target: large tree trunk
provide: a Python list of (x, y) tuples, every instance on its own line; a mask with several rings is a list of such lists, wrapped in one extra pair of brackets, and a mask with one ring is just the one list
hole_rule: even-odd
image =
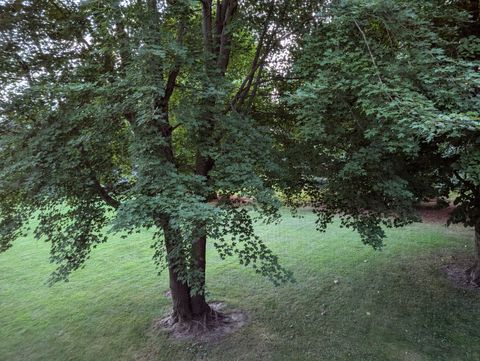
[(470, 281), (480, 286), (480, 219), (476, 221), (475, 228), (475, 250), (474, 248), (475, 256), (475, 261), (474, 265), (467, 270), (467, 276)]
[(197, 238), (192, 245), (192, 260), (193, 262), (192, 266), (198, 274), (198, 287), (201, 292), (192, 296), (191, 303), (192, 311), (195, 316), (204, 314), (207, 312), (211, 312), (211, 310), (207, 303), (205, 299), (205, 280), (206, 258), (206, 236), (207, 235), (203, 234)]
[(170, 286), (173, 308), (172, 318), (174, 322), (187, 322), (193, 319), (193, 315), (191, 306), (191, 302), (190, 290), (187, 284), (182, 282), (178, 277), (177, 273), (170, 264), (169, 266), (169, 270)]
[(200, 275), (200, 284), (195, 286), (201, 287), (201, 292), (192, 296), (191, 291), (191, 287), (178, 276), (182, 271), (187, 273), (187, 264), (182, 261), (186, 258), (179, 253), (178, 246), (177, 233), (169, 226), (168, 222), (162, 222), (162, 227), (164, 231), (165, 243), (167, 252), (171, 295), (173, 307), (172, 320), (175, 323), (187, 323), (194, 320), (208, 321), (214, 313), (206, 302), (205, 295), (203, 291), (205, 283), (205, 260), (206, 236), (199, 237), (192, 245), (192, 256), (196, 270)]
[(171, 229), (168, 221), (163, 221), (162, 226), (164, 233), (165, 243), (167, 254), (169, 273), (170, 286), (173, 309), (172, 318), (174, 322), (183, 322), (190, 321), (193, 317), (190, 301), (191, 298), (190, 293), (190, 289), (187, 284), (180, 279), (179, 274), (182, 270), (182, 267), (186, 267), (178, 255), (178, 252), (176, 242), (178, 242), (177, 235), (175, 231)]
[[(191, 259), (190, 264), (178, 264), (187, 259), (185, 255), (179, 255), (176, 246), (176, 236), (169, 226), (169, 222), (163, 222), (162, 226), (164, 231), (169, 265), (170, 285), (173, 304), (173, 322), (182, 322), (194, 320), (201, 320), (205, 322), (218, 316), (216, 312), (210, 308), (205, 299), (206, 237), (205, 224), (198, 224), (198, 232), (191, 245)], [(237, 6), (237, 0), (223, 0), (217, 2), (216, 25), (216, 31), (214, 35), (212, 30), (213, 21), (212, 0), (204, 0), (202, 4), (202, 27), (204, 40), (205, 68), (207, 76), (212, 80), (217, 77), (223, 78), (229, 62), (231, 37), (227, 27), (231, 22)], [(212, 109), (215, 104), (214, 98), (206, 101), (203, 117), (206, 121), (201, 137), (207, 148), (214, 142), (212, 135), (214, 127)], [(195, 173), (205, 178), (206, 185), (209, 180), (209, 173), (213, 166), (213, 161), (210, 157), (202, 155), (200, 151), (196, 155)], [(168, 117), (168, 102), (174, 86), (179, 69), (175, 68), (169, 75), (164, 97), (157, 105), (163, 110), (164, 116)], [(164, 152), (165, 158), (175, 165), (171, 140), (171, 129), (167, 117), (161, 130), (163, 135), (168, 142)], [(188, 271), (186, 267), (190, 267), (189, 271), (195, 273), (195, 285), (187, 284), (178, 278), (179, 272)], [(220, 71), (219, 75), (214, 71), (215, 67)], [(192, 286), (194, 286), (195, 293), (192, 297)], [(152, 9), (156, 12), (156, 5), (152, 5)], [(206, 194), (206, 200), (208, 201), (210, 195)], [(178, 38), (181, 39), (180, 32)]]

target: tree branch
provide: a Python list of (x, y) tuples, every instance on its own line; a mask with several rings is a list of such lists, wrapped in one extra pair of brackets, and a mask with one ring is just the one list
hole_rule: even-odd
[(458, 171), (454, 170), (453, 173), (460, 181), (462, 183), (468, 188), (475, 194), (477, 194), (479, 191), (480, 193), (480, 187), (476, 187), (474, 183), (470, 181), (469, 181), (461, 176), (460, 175)]
[[(357, 28), (360, 32), (363, 38), (363, 39), (368, 51), (374, 67), (376, 71), (376, 74), (380, 83), (384, 87), (386, 87), (381, 77), (379, 68), (374, 57), (368, 42), (366, 35), (359, 25), (355, 18), (354, 22)], [(393, 101), (393, 99), (388, 92), (385, 92), (391, 101)]]
[[(212, 0), (201, 0), (202, 4), (202, 27), (204, 46), (206, 58), (207, 58), (213, 55), (213, 50), (212, 27)], [(205, 65), (208, 71), (208, 65), (206, 60)]]
[[(248, 93), (252, 83), (254, 77), (256, 72), (260, 65), (266, 58), (267, 51), (262, 56), (262, 50), (264, 49), (265, 41), (270, 23), (271, 18), (274, 12), (274, 4), (275, 3), (271, 2), (268, 14), (264, 23), (262, 31), (260, 35), (259, 39), (252, 64), (249, 72), (243, 81), (233, 99), (230, 105), (235, 107), (239, 102), (243, 102), (242, 98), (244, 98)], [(272, 33), (266, 43), (268, 44), (267, 47), (268, 49), (270, 44), (275, 33)]]
[(105, 203), (112, 207), (116, 209), (120, 206), (120, 202), (112, 197), (110, 195), (107, 191), (101, 184), (98, 179), (88, 158), (85, 151), (83, 145), (80, 145), (79, 148), (82, 159), (84, 164), (89, 172), (89, 177), (93, 184), (93, 187), (95, 191)]
[(121, 63), (120, 67), (123, 71), (127, 65), (130, 61), (130, 53), (127, 48), (127, 45), (129, 41), (129, 38), (125, 30), (125, 29), (124, 25), (122, 21), (118, 21), (117, 23), (116, 21), (116, 34), (118, 39), (120, 43), (120, 52), (119, 50)]
[[(223, 76), (225, 74), (229, 61), (230, 54), (231, 40), (231, 35), (230, 37), (228, 26), (231, 22), (231, 20), (235, 13), (237, 8), (237, 0), (223, 0), (220, 6), (217, 6), (217, 35), (216, 33), (218, 47), (217, 66), (220, 70)], [(220, 0), (219, 2), (216, 4), (220, 4)]]
[(13, 54), (13, 55), (17, 61), (17, 62), (23, 71), (25, 76), (26, 77), (29, 84), (31, 87), (33, 84), (33, 78), (32, 80), (30, 69), (28, 64), (22, 60), (22, 58), (16, 53)]
[[(175, 63), (168, 76), (164, 91), (164, 95), (162, 99), (162, 103), (164, 104), (164, 107), (167, 107), (171, 96), (172, 95), (176, 85), (176, 80), (179, 74), (181, 65), (180, 60), (177, 55)], [(182, 19), (179, 23), (177, 33), (177, 43), (182, 45), (185, 32), (185, 19)]]

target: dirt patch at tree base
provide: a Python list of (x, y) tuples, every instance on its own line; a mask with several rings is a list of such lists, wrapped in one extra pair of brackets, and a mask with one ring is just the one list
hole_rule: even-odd
[(466, 271), (469, 267), (467, 265), (459, 264), (450, 264), (445, 267), (445, 271), (448, 278), (454, 285), (456, 287), (461, 289), (470, 290), (480, 291), (480, 286), (477, 285), (469, 280), (467, 276)]
[(235, 332), (246, 324), (248, 320), (246, 313), (238, 310), (225, 310), (225, 304), (222, 302), (211, 302), (209, 305), (213, 311), (213, 315), (207, 319), (199, 320), (192, 320), (188, 322), (173, 322), (171, 315), (161, 319), (154, 321), (153, 329), (158, 332), (166, 332), (172, 337), (179, 340), (189, 340), (197, 342), (212, 342), (217, 341), (230, 334)]

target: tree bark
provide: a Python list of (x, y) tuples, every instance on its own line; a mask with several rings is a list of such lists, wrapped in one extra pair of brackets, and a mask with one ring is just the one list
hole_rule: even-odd
[(479, 286), (480, 286), (480, 219), (478, 219), (476, 223), (474, 228), (475, 232), (475, 250), (474, 248), (475, 256), (475, 263), (466, 271), (467, 273), (467, 278), (472, 282)]
[[(205, 226), (204, 224), (199, 224), (197, 229), (198, 233), (192, 244), (191, 255), (192, 262), (191, 267), (198, 275), (197, 280), (198, 284), (196, 286), (199, 288), (200, 292), (192, 297), (191, 305), (194, 315), (200, 315), (212, 311), (205, 300), (205, 281), (206, 259), (206, 248), (207, 236)], [(209, 179), (209, 173), (213, 166), (213, 160), (210, 158), (206, 158), (197, 153), (195, 174), (205, 177), (205, 182), (208, 183)], [(211, 197), (211, 195), (207, 195), (207, 202)]]
[[(193, 265), (192, 265), (199, 275), (198, 281), (201, 292), (192, 296), (191, 303), (192, 311), (195, 316), (204, 314), (211, 311), (205, 299), (205, 280), (206, 258), (206, 236), (207, 235), (203, 234), (197, 238), (192, 245), (192, 257)], [(200, 231), (204, 234), (203, 230)]]
[(182, 282), (178, 277), (177, 273), (171, 265), (169, 265), (169, 271), (170, 285), (171, 295), (173, 307), (173, 312), (172, 317), (175, 322), (187, 322), (193, 319), (193, 314), (190, 300), (191, 302), (190, 290), (187, 284)]
[[(169, 261), (170, 286), (172, 295), (174, 321), (187, 321), (195, 319), (208, 320), (215, 313), (206, 302), (205, 297), (206, 243), (207, 236), (204, 224), (198, 224), (198, 232), (191, 246), (191, 264), (179, 267), (190, 267), (190, 271), (194, 271), (196, 285), (182, 283), (178, 276), (178, 262), (171, 256), (175, 251), (175, 234), (169, 231), (168, 223), (163, 225)], [(225, 0), (217, 2), (216, 27), (215, 40), (212, 33), (212, 0), (202, 0), (202, 24), (205, 58), (205, 71), (210, 80), (217, 76), (224, 77), (229, 61), (231, 36), (228, 32), (228, 26), (231, 22), (237, 6), (237, 0)], [(213, 166), (213, 159), (198, 152), (196, 158), (195, 173), (205, 178), (205, 184), (209, 182), (209, 173)], [(203, 131), (207, 144), (212, 143), (211, 134), (214, 127), (211, 109), (215, 104), (215, 100), (206, 100), (203, 116), (207, 123)], [(168, 112), (169, 89), (173, 89), (178, 72), (176, 68), (169, 75), (165, 94), (168, 94), (160, 105), (166, 117)], [(171, 140), (171, 129), (167, 120), (165, 126), (167, 131), (162, 133), (165, 138)], [(166, 152), (164, 157), (170, 162), (175, 163), (173, 153)], [(174, 152), (170, 141), (166, 147), (172, 152)], [(195, 286), (196, 293), (192, 296), (192, 286)], [(219, 75), (212, 71), (215, 67), (219, 70)], [(206, 195), (207, 200), (211, 195)]]
[(179, 257), (173, 256), (178, 252), (176, 243), (178, 240), (176, 239), (177, 235), (171, 228), (168, 220), (162, 220), (162, 226), (164, 233), (165, 245), (167, 253), (170, 286), (173, 309), (172, 317), (174, 322), (183, 322), (190, 321), (193, 317), (193, 315), (190, 303), (190, 289), (187, 283), (182, 281), (179, 276), (180, 271), (186, 266), (182, 263), (182, 259), (178, 259)]
[(192, 296), (191, 292), (191, 288), (186, 281), (182, 280), (179, 274), (182, 270), (186, 272), (187, 264), (182, 262), (185, 258), (179, 255), (177, 233), (170, 228), (168, 221), (161, 221), (164, 232), (165, 242), (168, 260), (169, 278), (173, 310), (172, 317), (173, 323), (185, 323), (194, 320), (207, 320), (213, 313), (209, 305), (207, 304), (203, 290), (205, 283), (205, 262), (206, 236), (201, 236), (192, 244), (193, 260), (195, 269), (201, 272), (201, 277), (199, 286), (202, 288), (202, 292)]

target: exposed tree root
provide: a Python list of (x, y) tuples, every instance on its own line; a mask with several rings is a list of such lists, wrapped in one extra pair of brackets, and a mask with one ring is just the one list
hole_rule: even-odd
[(465, 272), (467, 280), (478, 287), (480, 287), (480, 265), (477, 261), (475, 264), (468, 268)]
[(238, 311), (220, 311), (224, 308), (224, 304), (220, 302), (213, 302), (209, 304), (211, 309), (210, 311), (198, 317), (188, 320), (180, 320), (172, 314), (162, 319), (155, 321), (154, 326), (154, 330), (168, 332), (173, 338), (186, 340), (189, 339), (201, 342), (215, 341), (229, 334), (234, 332), (243, 326), (247, 321), (247, 317), (245, 313)]
[(451, 264), (446, 267), (446, 272), (448, 277), (456, 287), (463, 289), (476, 290), (480, 290), (480, 286), (477, 282), (480, 281), (479, 278), (476, 283), (474, 276), (471, 272), (475, 270), (475, 266), (470, 267), (469, 269), (465, 270), (465, 266), (460, 264)]

